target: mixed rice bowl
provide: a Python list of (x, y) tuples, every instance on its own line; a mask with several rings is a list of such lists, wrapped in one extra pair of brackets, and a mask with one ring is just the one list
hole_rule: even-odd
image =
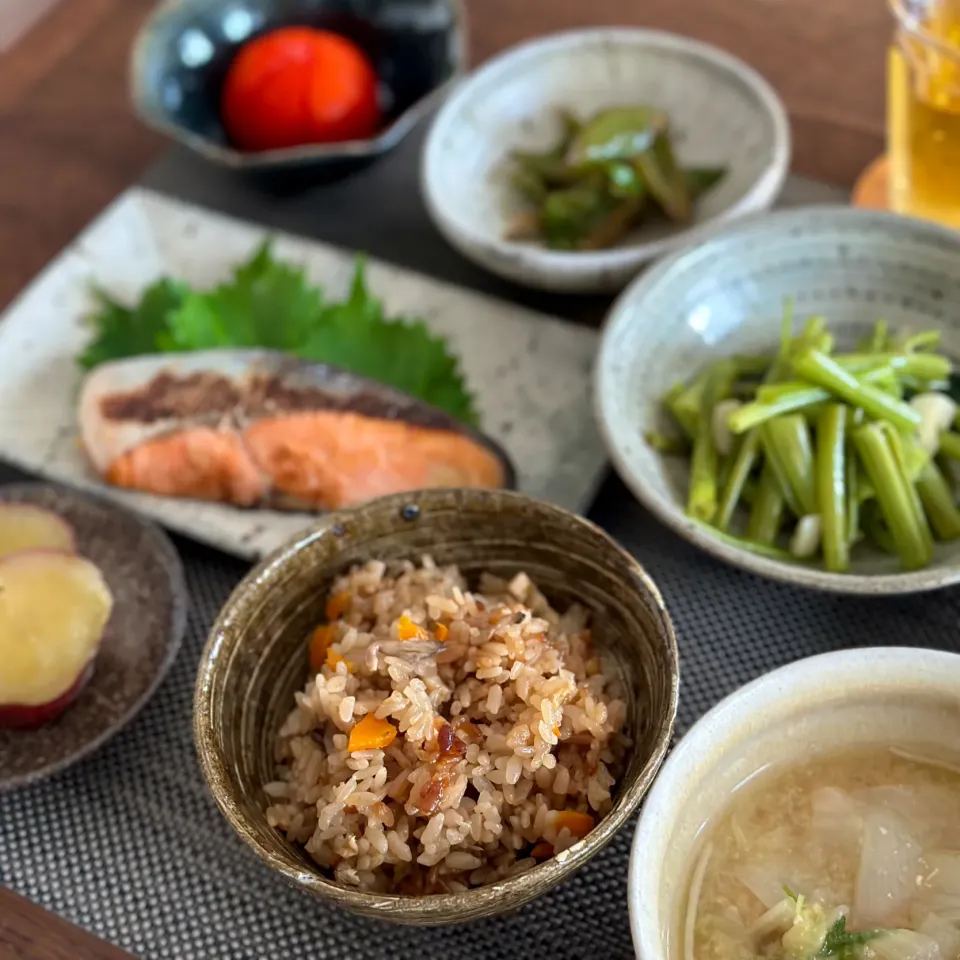
[(338, 882), (358, 890), (416, 895), (458, 892), (518, 874), (579, 841), (608, 813), (629, 742), (624, 731), (627, 709), (618, 675), (594, 647), (585, 610), (577, 604), (558, 614), (523, 572), (508, 582), (485, 574), (473, 593), (456, 567), (438, 567), (426, 556), (418, 567), (409, 562), (390, 569), (377, 560), (351, 570), (333, 583), (325, 619), (309, 639), (311, 674), (275, 741), (276, 780), (266, 785), (268, 823), (299, 845)]

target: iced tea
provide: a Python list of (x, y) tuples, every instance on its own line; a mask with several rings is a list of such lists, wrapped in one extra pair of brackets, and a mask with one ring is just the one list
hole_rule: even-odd
[(960, 0), (891, 0), (898, 21), (896, 37), (889, 52), (888, 75), (888, 150), (890, 162), (890, 204), (897, 212), (933, 220), (960, 229)]

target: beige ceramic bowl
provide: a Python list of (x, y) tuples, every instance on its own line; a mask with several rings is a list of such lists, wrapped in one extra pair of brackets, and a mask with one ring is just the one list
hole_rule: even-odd
[(960, 541), (936, 543), (932, 564), (920, 570), (902, 572), (898, 560), (865, 542), (853, 550), (850, 574), (828, 573), (821, 566), (787, 563), (747, 551), (718, 538), (685, 515), (690, 463), (684, 458), (662, 456), (643, 439), (648, 431), (674, 429), (663, 413), (662, 396), (678, 381), (687, 382), (709, 362), (734, 354), (772, 351), (778, 342), (785, 301), (793, 301), (798, 326), (811, 315), (823, 315), (840, 348), (849, 350), (882, 317), (894, 332), (933, 330), (942, 336), (941, 350), (956, 361), (960, 356), (960, 330), (950, 306), (960, 298), (960, 233), (934, 224), (890, 214), (826, 205), (781, 211), (736, 225), (704, 242), (663, 260), (639, 278), (620, 296), (605, 323), (594, 375), (595, 404), (600, 427), (618, 473), (643, 505), (676, 533), (717, 558), (764, 577), (830, 592), (879, 596), (932, 590), (960, 582)]
[[(214, 627), (201, 660), (195, 699), (195, 734), (202, 768), (219, 808), (237, 832), (271, 868), (302, 889), (362, 914), (407, 923), (442, 924), (495, 915), (521, 906), (568, 876), (602, 848), (635, 810), (653, 780), (668, 747), (677, 705), (678, 657), (672, 625), (656, 586), (637, 563), (596, 526), (559, 508), (511, 492), (436, 490), (384, 498), (352, 511), (332, 513), (256, 567), (232, 594)], [(273, 740), (308, 672), (305, 637), (320, 618), (331, 579), (350, 565), (372, 559), (416, 559), (427, 551), (441, 564), (456, 563), (468, 577), (487, 570), (504, 576), (524, 569), (558, 606), (577, 599), (593, 611), (593, 637), (616, 661), (628, 693), (628, 728), (634, 747), (617, 788), (613, 809), (586, 838), (565, 852), (514, 878), (459, 894), (416, 897), (365, 893), (335, 884), (302, 850), (292, 845), (266, 823), (263, 784), (272, 779)]]
[(693, 863), (705, 839), (701, 828), (724, 811), (733, 790), (764, 765), (799, 760), (818, 752), (831, 752), (868, 745), (913, 744), (942, 749), (948, 755), (957, 755), (960, 737), (960, 655), (924, 649), (880, 648), (850, 650), (808, 658), (771, 672), (728, 697), (696, 723), (673, 752), (646, 801), (633, 844), (629, 872), (628, 901), (632, 934), (637, 956), (645, 960), (677, 960), (681, 955), (678, 930)]
[[(507, 50), (464, 79), (437, 113), (422, 153), (421, 188), (427, 210), (441, 234), (461, 253), (491, 272), (524, 285), (564, 293), (616, 292), (637, 274), (643, 265), (671, 250), (691, 244), (719, 226), (772, 207), (789, 168), (791, 145), (787, 113), (775, 91), (757, 72), (729, 53), (687, 37), (648, 29), (602, 28), (567, 31), (542, 37)], [(553, 148), (560, 133), (559, 107), (585, 118), (609, 107), (651, 103), (668, 114), (680, 162), (685, 166), (722, 166), (728, 171), (723, 180), (697, 203), (692, 223), (682, 225), (643, 223), (612, 248), (594, 251), (556, 251), (536, 243), (506, 240), (509, 225), (526, 206), (511, 186), (509, 156), (513, 150), (542, 151)]]

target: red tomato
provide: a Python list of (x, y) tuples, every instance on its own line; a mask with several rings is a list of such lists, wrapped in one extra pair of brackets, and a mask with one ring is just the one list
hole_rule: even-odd
[(276, 30), (244, 44), (231, 63), (225, 80), (220, 112), (229, 138), (240, 148), (251, 152), (314, 143), (329, 143), (368, 138), (374, 134), (382, 121), (377, 95), (377, 78), (373, 66), (359, 47), (338, 34), (306, 27), (290, 27)]

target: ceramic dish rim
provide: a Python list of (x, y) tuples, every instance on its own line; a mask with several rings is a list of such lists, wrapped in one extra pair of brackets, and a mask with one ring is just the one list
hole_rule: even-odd
[[(682, 245), (694, 243), (705, 234), (742, 217), (768, 209), (778, 195), (787, 177), (792, 150), (790, 126), (785, 106), (773, 86), (754, 68), (734, 55), (714, 45), (665, 30), (637, 27), (597, 27), (554, 32), (508, 48), (462, 79), (453, 93), (448, 97), (433, 120), (421, 154), (420, 171), (421, 193), (432, 219), (448, 235), (483, 251), (485, 255), (514, 260), (518, 268), (536, 268), (543, 271), (564, 271), (576, 266), (582, 272), (628, 268)], [(471, 101), (476, 84), (485, 83), (509, 66), (536, 59), (545, 51), (575, 47), (583, 43), (619, 45), (640, 51), (653, 47), (673, 54), (686, 53), (732, 76), (754, 96), (757, 106), (772, 123), (774, 133), (769, 161), (755, 182), (740, 199), (707, 220), (657, 240), (643, 240), (598, 251), (559, 251), (500, 238), (446, 212), (433, 182), (434, 154), (446, 128)]]
[(960, 255), (960, 235), (945, 227), (883, 211), (873, 211), (839, 205), (821, 204), (786, 209), (750, 217), (702, 240), (699, 244), (677, 250), (630, 283), (612, 305), (601, 327), (599, 345), (593, 369), (593, 397), (595, 417), (615, 470), (637, 500), (668, 528), (708, 554), (731, 565), (774, 581), (836, 594), (886, 596), (927, 592), (960, 583), (960, 561), (941, 567), (930, 566), (919, 570), (880, 574), (834, 573), (812, 566), (796, 565), (761, 556), (723, 542), (685, 515), (682, 505), (676, 500), (653, 491), (633, 469), (620, 447), (619, 432), (608, 409), (610, 395), (605, 372), (613, 360), (611, 343), (616, 335), (629, 324), (629, 315), (659, 284), (672, 280), (672, 273), (709, 254), (715, 245), (758, 233), (787, 232), (792, 222), (819, 216), (860, 221), (884, 232), (909, 230), (950, 243)]
[[(646, 797), (631, 844), (628, 870), (627, 899), (631, 936), (636, 957), (646, 960), (667, 960), (661, 940), (659, 891), (662, 862), (656, 855), (668, 843), (679, 816), (673, 814), (692, 780), (714, 767), (717, 743), (722, 741), (724, 750), (733, 749), (751, 732), (746, 728), (750, 721), (761, 722), (766, 712), (786, 701), (802, 712), (812, 712), (835, 695), (884, 690), (901, 686), (905, 678), (921, 685), (942, 676), (944, 690), (960, 675), (960, 653), (930, 648), (894, 646), (890, 647), (858, 647), (825, 652), (787, 663), (759, 676), (728, 694), (694, 722), (671, 752)], [(824, 684), (825, 675), (832, 681)]]
[[(455, 923), (475, 915), (467, 907), (488, 900), (504, 901), (503, 910), (517, 908), (531, 901), (580, 868), (611, 841), (634, 814), (656, 778), (672, 741), (678, 707), (680, 663), (675, 627), (658, 586), (645, 568), (604, 530), (587, 519), (548, 502), (512, 491), (496, 490), (497, 498), (536, 504), (537, 508), (572, 520), (603, 538), (647, 591), (665, 632), (663, 639), (672, 666), (665, 709), (654, 721), (653, 749), (636, 779), (625, 785), (617, 803), (585, 838), (561, 853), (516, 876), (458, 893), (417, 897), (361, 891), (344, 886), (321, 875), (319, 866), (311, 870), (297, 864), (281, 834), (277, 831), (275, 848), (261, 843), (233, 798), (233, 777), (215, 744), (210, 716), (212, 683), (225, 631), (245, 616), (251, 588), (260, 590), (277, 581), (292, 558), (313, 543), (346, 524), (368, 505), (328, 513), (317, 523), (295, 535), (250, 570), (227, 599), (210, 631), (199, 660), (193, 703), (193, 737), (203, 777), (223, 818), (262, 862), (301, 889), (359, 913), (389, 921), (427, 925)], [(402, 506), (411, 495), (402, 493), (379, 498), (370, 504)], [(492, 491), (472, 490), (468, 493), (482, 497)], [(420, 500), (431, 492), (418, 491)]]
[[(156, 550), (169, 574), (171, 618), (171, 626), (164, 656), (149, 683), (113, 725), (87, 741), (71, 754), (28, 773), (13, 777), (4, 778), (0, 774), (0, 794), (27, 786), (59, 773), (97, 751), (132, 722), (152, 698), (172, 667), (182, 647), (186, 630), (189, 599), (183, 566), (178, 553), (166, 531), (150, 519), (111, 501), (59, 482), (24, 481), (0, 485), (0, 502), (6, 501), (5, 492), (10, 491), (14, 493), (54, 489), (64, 491), (72, 498), (91, 501), (101, 508), (119, 513), (143, 528), (155, 543)], [(64, 722), (69, 722), (69, 707), (64, 714)]]
[(253, 171), (325, 160), (359, 160), (378, 157), (393, 148), (410, 133), (414, 126), (440, 103), (465, 75), (469, 42), (468, 18), (464, 0), (448, 0), (453, 17), (453, 25), (458, 37), (454, 69), (448, 77), (412, 104), (374, 137), (328, 144), (310, 144), (256, 152), (245, 152), (226, 144), (221, 144), (166, 119), (144, 107), (146, 100), (143, 66), (151, 31), (166, 17), (182, 4), (183, 0), (162, 0), (152, 10), (138, 31), (131, 48), (127, 73), (131, 104), (138, 118), (148, 127), (229, 168)]

